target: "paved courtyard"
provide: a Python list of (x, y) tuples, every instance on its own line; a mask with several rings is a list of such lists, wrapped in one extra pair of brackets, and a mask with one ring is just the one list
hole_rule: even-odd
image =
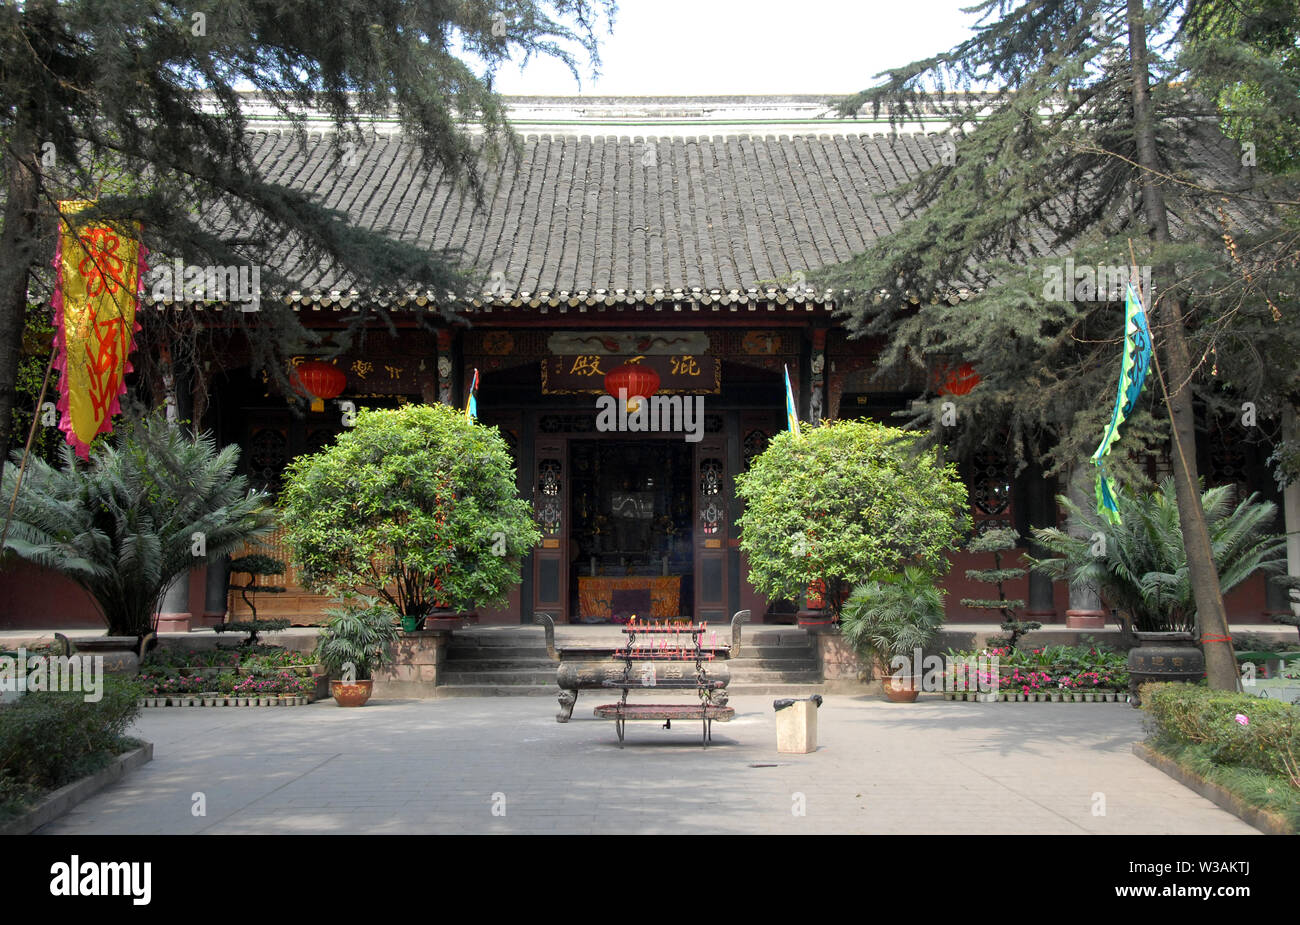
[[(618, 749), (613, 723), (591, 718), (592, 707), (608, 698), (583, 693), (569, 725), (556, 724), (554, 699), (534, 697), (372, 702), (361, 710), (341, 710), (330, 701), (299, 707), (144, 710), (135, 733), (155, 743), (155, 760), (41, 830), (49, 834), (198, 833), (616, 833), (1253, 834), (1255, 830), (1136, 758), (1129, 747), (1142, 737), (1142, 714), (1126, 706), (1111, 704), (978, 704), (927, 700), (898, 706), (873, 697), (829, 696), (820, 712), (819, 751), (808, 755), (778, 755), (771, 697), (736, 697), (736, 720), (714, 726), (714, 745), (701, 749), (699, 723), (631, 723), (626, 748)], [(205, 815), (194, 815), (198, 793), (203, 795)]]

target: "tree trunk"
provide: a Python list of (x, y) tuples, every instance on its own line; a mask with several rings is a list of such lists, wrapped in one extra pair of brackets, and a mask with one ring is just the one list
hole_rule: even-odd
[[(1300, 479), (1287, 485), (1284, 490), (1284, 514), (1285, 532), (1287, 539), (1287, 574), (1294, 578), (1300, 578)], [(1300, 441), (1300, 421), (1295, 407), (1288, 402), (1283, 411), (1283, 440), (1294, 444)], [(1296, 616), (1300, 616), (1300, 592), (1288, 590), (1288, 599), (1291, 612)]]
[(10, 151), (6, 157), (5, 172), (7, 183), (3, 230), (0, 234), (0, 466), (9, 459), (12, 416), (17, 396), (16, 390), (28, 298), (28, 283), (37, 239), (39, 195), (39, 171), (33, 138), (20, 124), (13, 129)]
[[(1170, 416), (1172, 420), (1173, 464), (1180, 523), (1197, 613), (1197, 629), (1205, 657), (1207, 680), (1212, 689), (1239, 690), (1236, 661), (1228, 633), (1227, 619), (1204, 512), (1200, 500), (1200, 486), (1195, 453), (1195, 416), (1191, 380), (1191, 361), (1186, 339), (1183, 306), (1178, 292), (1171, 287), (1163, 299), (1170, 322), (1164, 326), (1164, 348)], [(1137, 160), (1142, 170), (1141, 184), (1144, 215), (1154, 240), (1161, 245), (1170, 241), (1167, 210), (1156, 172), (1160, 167), (1150, 106), (1146, 37), (1142, 0), (1127, 0)], [(1174, 280), (1172, 267), (1160, 267), (1159, 278)]]

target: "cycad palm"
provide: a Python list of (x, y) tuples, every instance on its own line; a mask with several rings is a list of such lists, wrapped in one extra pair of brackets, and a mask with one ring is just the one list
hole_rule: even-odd
[(841, 634), (861, 655), (878, 660), (878, 666), (882, 671), (894, 656), (911, 656), (916, 648), (924, 649), (931, 643), (942, 626), (944, 618), (943, 591), (935, 585), (933, 573), (914, 565), (906, 565), (901, 573), (876, 577), (857, 586), (847, 599), (841, 611)]
[[(1072, 536), (1057, 528), (1034, 529), (1036, 541), (1059, 557), (1032, 561), (1034, 569), (1056, 580), (1066, 580), (1075, 586), (1092, 585), (1111, 606), (1117, 608), (1139, 631), (1190, 630), (1195, 626), (1196, 609), (1183, 545), (1173, 479), (1163, 480), (1158, 491), (1133, 497), (1123, 494), (1117, 497), (1123, 523), (1111, 526), (1091, 510), (1083, 510), (1063, 496), (1060, 501), (1087, 536)], [(1222, 593), (1226, 594), (1256, 572), (1280, 573), (1286, 569), (1285, 536), (1266, 532), (1276, 513), (1276, 506), (1252, 494), (1233, 507), (1230, 486), (1206, 489), (1201, 495)], [(1097, 534), (1104, 538), (1104, 548), (1097, 549)]]
[[(195, 438), (155, 417), (136, 423), (124, 423), (111, 443), (97, 443), (88, 464), (79, 464), (69, 448), (62, 447), (59, 468), (31, 457), (4, 546), (24, 558), (60, 572), (86, 590), (100, 607), (111, 635), (142, 635), (150, 630), (163, 593), (179, 575), (271, 529), (272, 516), (264, 495), (247, 490), (245, 478), (235, 475), (239, 449), (234, 445), (218, 450), (210, 434)], [(8, 466), (3, 474), (4, 497), (11, 497), (18, 467)], [(194, 556), (195, 535), (200, 533), (206, 558)]]

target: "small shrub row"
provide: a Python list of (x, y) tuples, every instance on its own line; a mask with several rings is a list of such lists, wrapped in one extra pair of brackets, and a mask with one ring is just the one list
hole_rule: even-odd
[(124, 734), (138, 713), (141, 688), (134, 682), (106, 675), (101, 700), (88, 703), (81, 692), (30, 692), (0, 710), (0, 816), (14, 815), (42, 793), (68, 784), (106, 765), (113, 756), (129, 749), (135, 743)]
[(1279, 701), (1260, 698), (1246, 694), (1214, 690), (1197, 685), (1162, 683), (1143, 685), (1142, 701), (1154, 727), (1154, 742), (1177, 746), (1196, 745), (1200, 753), (1217, 765), (1254, 769), (1281, 778), (1300, 791), (1300, 708)]

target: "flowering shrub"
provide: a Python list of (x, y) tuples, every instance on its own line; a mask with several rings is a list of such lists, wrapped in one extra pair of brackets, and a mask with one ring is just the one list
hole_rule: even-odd
[(1093, 645), (1069, 646), (1058, 645), (1031, 649), (1014, 650), (1004, 646), (988, 647), (978, 652), (948, 651), (947, 656), (950, 664), (957, 659), (985, 659), (997, 657), (1001, 671), (1001, 688), (1015, 693), (1092, 692), (1126, 691), (1129, 683), (1125, 654)]
[[(251, 656), (245, 653), (242, 663), (238, 658), (241, 652), (233, 650), (221, 650), (237, 657), (229, 666), (236, 670), (223, 670), (214, 677), (182, 675), (181, 670), (194, 667), (188, 653), (178, 653), (176, 658), (165, 658), (146, 665), (136, 679), (144, 696), (155, 697), (182, 696), (213, 692), (228, 695), (258, 696), (279, 694), (310, 695), (315, 689), (315, 679), (301, 676), (293, 669), (314, 663), (310, 653), (301, 653), (274, 647), (257, 647)], [(208, 658), (214, 653), (201, 653)]]

